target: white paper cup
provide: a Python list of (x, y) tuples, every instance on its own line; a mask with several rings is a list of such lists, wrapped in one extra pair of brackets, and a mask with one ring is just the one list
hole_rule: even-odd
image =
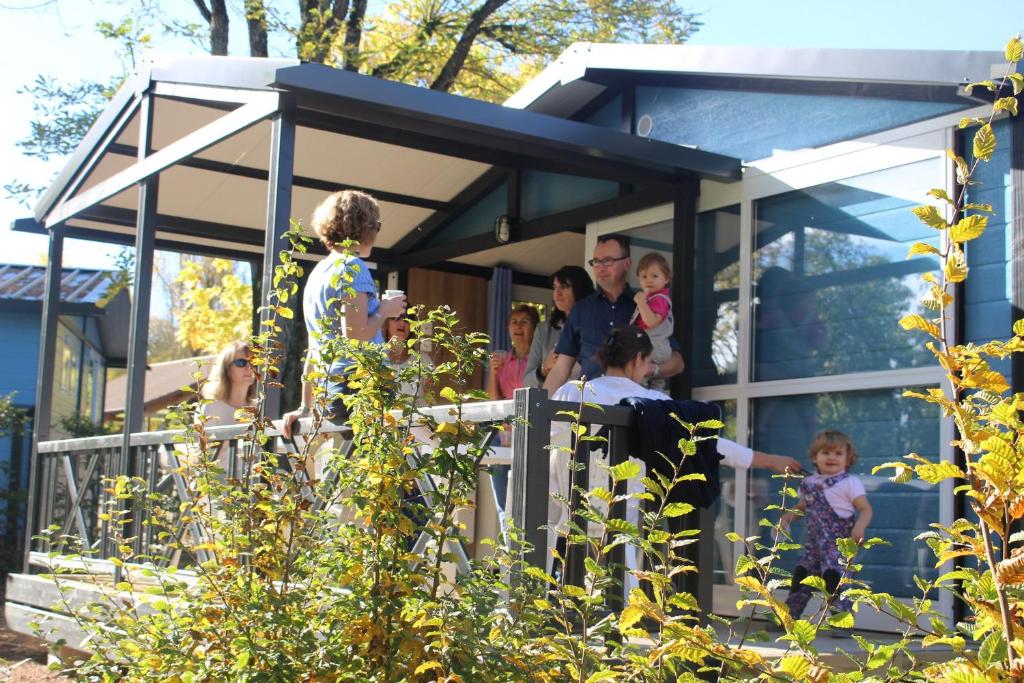
[(384, 299), (390, 299), (405, 296), (405, 292), (403, 290), (395, 289), (387, 289), (384, 293)]

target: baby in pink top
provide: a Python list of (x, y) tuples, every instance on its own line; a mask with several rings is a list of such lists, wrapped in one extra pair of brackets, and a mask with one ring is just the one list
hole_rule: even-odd
[[(669, 285), (671, 281), (671, 268), (665, 258), (658, 252), (649, 252), (638, 261), (637, 274), (643, 289), (637, 292), (634, 298), (637, 310), (631, 322), (638, 328), (646, 331), (653, 345), (652, 363), (659, 365), (667, 361), (671, 355), (669, 339), (673, 332), (674, 324), (672, 313), (672, 301), (669, 294)], [(662, 388), (664, 383), (653, 377), (649, 386), (658, 389)]]

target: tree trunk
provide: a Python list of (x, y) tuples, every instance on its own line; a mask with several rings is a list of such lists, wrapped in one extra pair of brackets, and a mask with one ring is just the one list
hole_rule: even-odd
[(300, 16), (301, 24), (298, 33), (298, 52), (301, 59), (317, 63), (326, 63), (331, 56), (338, 35), (349, 9), (349, 0), (300, 0)]
[(245, 6), (250, 52), (251, 57), (268, 57), (268, 43), (266, 17), (266, 11), (262, 0), (245, 0)]
[(367, 7), (367, 0), (353, 0), (348, 18), (344, 43), (344, 69), (353, 72), (358, 71), (360, 58), (360, 49), (362, 25)]
[(487, 0), (474, 11), (455, 48), (436, 79), (431, 85), (431, 89), (447, 92), (452, 88), (459, 73), (463, 67), (468, 56), (473, 43), (479, 34), (486, 20), (509, 0)]
[(211, 0), (210, 5), (210, 13), (209, 18), (211, 54), (223, 56), (228, 54), (229, 21), (225, 0)]

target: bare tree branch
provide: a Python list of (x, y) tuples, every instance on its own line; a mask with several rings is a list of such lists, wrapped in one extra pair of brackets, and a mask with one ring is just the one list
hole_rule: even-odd
[(193, 0), (200, 13), (205, 21), (210, 22), (211, 20), (211, 11), (206, 5), (205, 0)]
[(474, 11), (455, 48), (442, 68), (438, 76), (430, 86), (431, 90), (449, 91), (453, 85), (468, 56), (473, 43), (479, 34), (485, 21), (495, 12), (510, 0), (487, 0)]

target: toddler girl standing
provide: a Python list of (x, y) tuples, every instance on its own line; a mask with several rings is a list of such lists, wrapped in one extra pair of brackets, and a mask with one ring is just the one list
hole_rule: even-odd
[[(827, 430), (818, 433), (812, 441), (809, 451), (810, 459), (818, 472), (801, 480), (799, 488), (799, 501), (795, 508), (803, 511), (807, 525), (807, 541), (799, 562), (793, 573), (790, 592), (786, 602), (791, 616), (796, 620), (802, 614), (811, 594), (811, 588), (801, 583), (809, 574), (822, 577), (830, 594), (835, 592), (841, 580), (843, 563), (836, 544), (838, 538), (848, 537), (857, 543), (863, 542), (866, 529), (872, 518), (872, 509), (867, 499), (865, 489), (860, 479), (848, 472), (858, 458), (850, 437), (841, 431)], [(834, 602), (833, 611), (851, 611), (851, 601), (840, 597)], [(782, 526), (788, 527), (795, 515), (791, 511), (782, 517)]]
[[(671, 269), (667, 261), (660, 253), (652, 252), (646, 254), (639, 260), (637, 272), (642, 288), (634, 297), (637, 309), (630, 323), (646, 332), (651, 341), (653, 349), (650, 359), (658, 367), (670, 358), (672, 352), (669, 343), (674, 327), (672, 311), (672, 301), (669, 295), (669, 285), (671, 281)], [(664, 380), (653, 378), (648, 382), (652, 389), (660, 389), (664, 388)]]

